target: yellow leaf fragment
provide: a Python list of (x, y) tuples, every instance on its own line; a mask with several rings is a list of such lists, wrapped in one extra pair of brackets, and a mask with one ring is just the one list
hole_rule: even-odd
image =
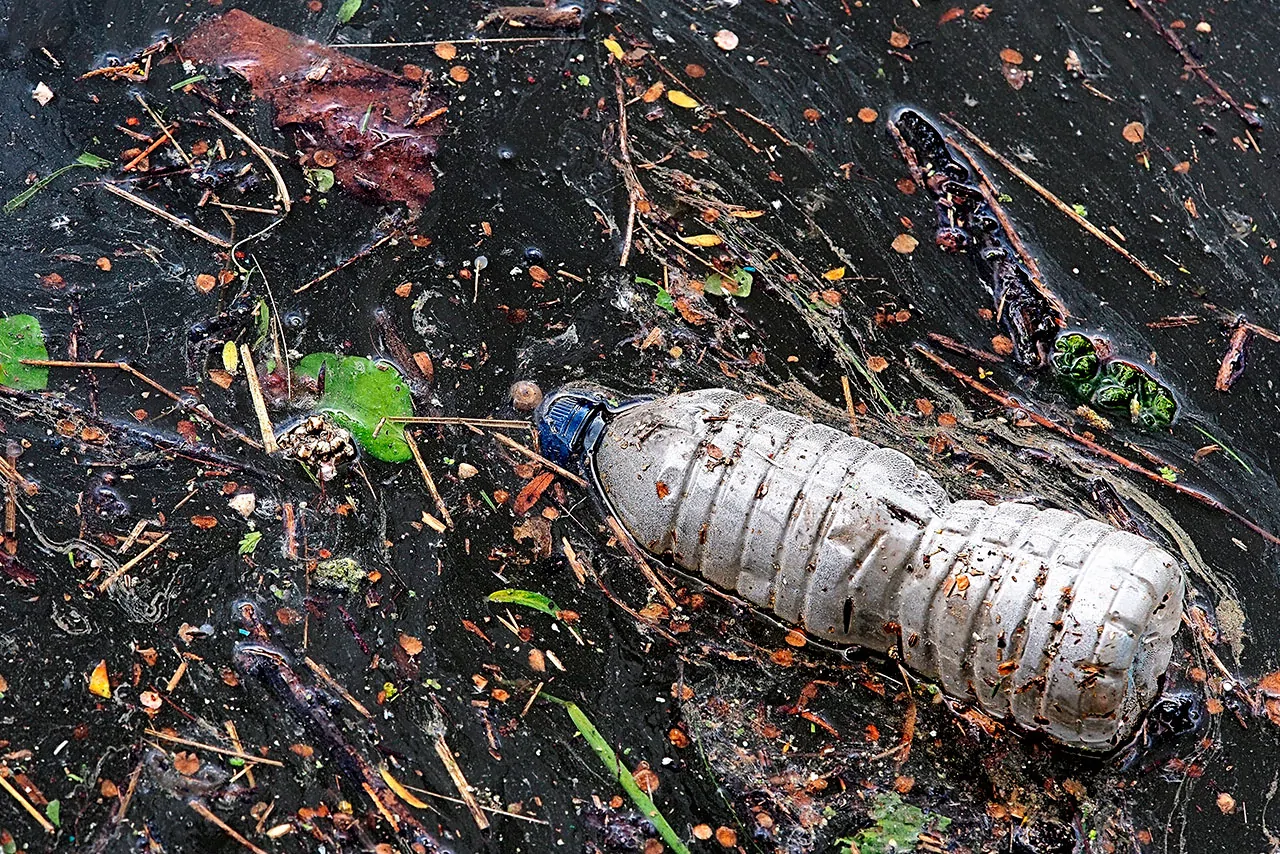
[(625, 54), (624, 50), (618, 42), (612, 38), (605, 38), (602, 43), (616, 60), (622, 60)]
[(428, 805), (409, 791), (392, 776), (385, 764), (379, 764), (379, 772), (383, 780), (387, 785), (395, 794), (409, 805), (419, 809), (429, 809)]
[(892, 242), (891, 246), (897, 252), (901, 254), (910, 254), (918, 245), (918, 240), (910, 235), (903, 233), (896, 236)]
[(681, 241), (689, 245), (701, 247), (711, 247), (721, 245), (723, 241), (718, 235), (712, 234), (699, 234), (701, 235), (680, 236)]
[(838, 281), (844, 278), (847, 269), (843, 266), (842, 266), (828, 270), (823, 274), (823, 278), (829, 281)]
[(107, 699), (111, 698), (111, 689), (105, 660), (101, 660), (94, 669), (90, 677), (89, 690), (91, 694)]
[(237, 371), (239, 363), (239, 354), (235, 342), (228, 340), (224, 345), (222, 351), (222, 360), (224, 368), (228, 374), (234, 375)]
[(693, 109), (699, 106), (699, 102), (683, 91), (675, 90), (669, 90), (667, 93), (668, 100), (676, 106), (687, 109)]
[(753, 219), (761, 217), (765, 215), (765, 211), (759, 210), (737, 210), (729, 212), (731, 216), (744, 219)]

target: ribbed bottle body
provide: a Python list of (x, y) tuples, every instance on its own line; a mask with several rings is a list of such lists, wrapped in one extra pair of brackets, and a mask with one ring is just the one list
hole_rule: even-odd
[(950, 695), (1078, 748), (1105, 749), (1127, 737), (1158, 690), (1182, 611), (1183, 576), (1172, 556), (1146, 539), (1073, 514), (1015, 503), (950, 502), (942, 488), (903, 454), (722, 389), (707, 389), (641, 403), (613, 417), (595, 451), (593, 465), (606, 499), (640, 546), (828, 642), (861, 646), (882, 652), (896, 646), (907, 666), (938, 683)]

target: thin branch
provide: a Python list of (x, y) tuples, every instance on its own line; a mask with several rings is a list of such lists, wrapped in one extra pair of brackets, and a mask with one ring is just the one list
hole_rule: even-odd
[(267, 152), (256, 142), (237, 126), (214, 109), (210, 108), (207, 113), (229, 130), (252, 150), (266, 166), (273, 178), (285, 212), (291, 211), (292, 202), (288, 189), (280, 172)]
[(239, 750), (225, 748), (194, 741), (169, 734), (149, 728), (145, 730), (146, 734), (169, 742), (238, 758), (248, 762), (252, 762), (275, 767), (284, 767), (284, 763), (280, 761), (252, 755), (252, 754)]
[(105, 592), (119, 578), (154, 552), (170, 538), (171, 534), (167, 531), (110, 575), (100, 583), (98, 589), (100, 593)]
[(204, 230), (158, 206), (109, 182), (101, 181), (97, 185), (173, 225), (221, 248), (230, 249), (232, 245), (229, 241)]
[(0, 772), (0, 786), (24, 808), (44, 829), (48, 833), (55, 833), (55, 827), (45, 816), (41, 814), (23, 794), (9, 782), (4, 774)]
[(1016, 399), (992, 388), (965, 373), (922, 346), (917, 344), (914, 349), (941, 369), (964, 384), (985, 395), (1005, 408), (1018, 410), (1035, 423), (1077, 443), (1094, 453), (1128, 470), (1141, 475), (1151, 481), (1195, 500), (1204, 505), (1229, 516), (1269, 542), (1280, 545), (1280, 537), (1264, 529), (1249, 518), (1209, 496), (1166, 478), (1033, 411)]
[(100, 362), (40, 359), (25, 359), (19, 361), (25, 365), (47, 367), (91, 369), (116, 369), (124, 372), (144, 383), (176, 403), (185, 411), (208, 422), (253, 448), (261, 450), (262, 446), (239, 430), (226, 424), (204, 409), (192, 405), (126, 362)]
[(580, 476), (535, 452), (505, 435), (490, 431), (490, 436), (507, 447), (515, 450), (549, 468), (569, 480), (584, 488), (589, 486), (588, 482)]
[(416, 441), (413, 436), (411, 431), (405, 430), (404, 435), (406, 443), (425, 483), (426, 487), (447, 527), (451, 530), (455, 525), (447, 506), (439, 492), (435, 481), (426, 465)]
[(997, 161), (1011, 173), (1086, 231), (1122, 256), (1153, 281), (1162, 286), (1168, 283), (1159, 273), (1148, 267), (1115, 240), (1078, 213), (1070, 206), (1061, 201), (1058, 197), (994, 149), (965, 126), (953, 117), (942, 113), (942, 119), (962, 133), (968, 140), (978, 146), (983, 152)]
[(208, 807), (196, 799), (188, 800), (188, 806), (207, 821), (223, 830), (229, 837), (256, 854), (268, 854), (264, 850), (254, 844), (212, 812)]

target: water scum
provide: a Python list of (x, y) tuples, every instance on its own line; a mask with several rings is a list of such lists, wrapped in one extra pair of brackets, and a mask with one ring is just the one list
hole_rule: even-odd
[[(0, 98), (11, 140), (0, 162), (15, 201), (3, 218), (6, 311), (37, 319), (50, 365), (2, 361), (35, 387), (0, 391), (6, 516), (0, 560), (0, 780), (0, 847), (29, 850), (373, 849), (842, 851), (1255, 851), (1276, 847), (1266, 808), (1274, 790), (1277, 572), (1268, 540), (1195, 496), (1210, 493), (1269, 533), (1280, 527), (1269, 448), (1277, 393), (1265, 383), (1276, 326), (1267, 132), (1242, 119), (1265, 94), (1275, 23), (1234, 4), (1181, 18), (1139, 0), (1098, 11), (806, 3), (690, 6), (664, 1), (565, 10), (445, 4), (426, 13), (350, 1), (335, 4), (237, 3), (233, 12), (52, 2), (9, 16)], [(529, 434), (507, 391), (517, 378), (549, 389), (586, 378), (631, 394), (728, 385), (906, 452), (954, 496), (1070, 508), (1158, 538), (1185, 561), (1193, 583), (1165, 694), (1132, 747), (1098, 761), (1017, 736), (887, 663), (844, 659), (650, 563), (647, 579), (570, 476), (527, 454)], [(296, 366), (309, 354), (395, 365), (415, 413), (403, 464), (361, 452), (330, 481), (257, 446), (310, 413), (327, 388)], [(912, 172), (885, 124), (905, 102), (934, 127), (999, 227), (960, 258), (934, 249), (940, 201)], [(1062, 389), (1046, 360), (1068, 334), (1112, 343), (1126, 371), (1102, 401), (1095, 386)], [(337, 589), (316, 583), (321, 562), (363, 574)], [(1070, 338), (1065, 368), (1089, 379), (1088, 348)], [(1176, 392), (1177, 418), (1145, 391), (1142, 375)], [(262, 62), (304, 58), (274, 86)], [(217, 45), (228, 45), (244, 73), (223, 74)], [(1133, 425), (1133, 403), (1171, 418)], [(996, 157), (944, 118), (957, 117)]]

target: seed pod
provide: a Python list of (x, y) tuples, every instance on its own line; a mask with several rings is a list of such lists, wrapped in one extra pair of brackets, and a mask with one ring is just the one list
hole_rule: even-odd
[(897, 652), (908, 667), (937, 682), (951, 696), (1076, 748), (1105, 751), (1128, 739), (1159, 690), (1183, 607), (1184, 578), (1174, 558), (1151, 541), (1075, 514), (1014, 503), (950, 502), (941, 487), (904, 455), (723, 389), (709, 389), (609, 409), (598, 396), (560, 392), (549, 399), (539, 425), (542, 448), (554, 457), (585, 451), (604, 499), (638, 544), (826, 641)]

